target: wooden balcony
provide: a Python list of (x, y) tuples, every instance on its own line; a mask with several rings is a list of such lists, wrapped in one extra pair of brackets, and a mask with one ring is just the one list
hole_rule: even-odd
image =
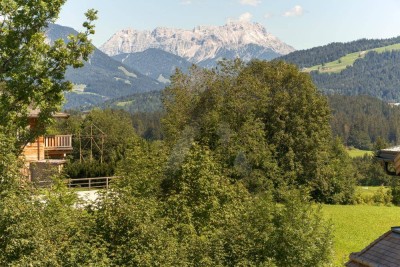
[(72, 149), (72, 135), (49, 135), (44, 137), (44, 147), (45, 151), (71, 151)]

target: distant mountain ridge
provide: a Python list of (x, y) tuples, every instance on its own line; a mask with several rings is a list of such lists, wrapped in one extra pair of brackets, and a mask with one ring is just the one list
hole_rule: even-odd
[[(103, 53), (96, 47), (93, 53), (83, 67), (77, 69), (69, 68), (66, 73), (66, 79), (72, 82), (75, 86), (73, 92), (67, 92), (65, 96), (67, 101), (63, 108), (67, 109), (74, 108), (83, 105), (94, 105), (99, 104), (109, 99), (130, 95), (137, 93), (163, 89), (165, 85), (115, 60)], [(46, 32), (47, 37), (50, 42), (61, 38), (67, 40), (68, 34), (78, 34), (74, 29), (54, 24), (50, 24)]]
[[(170, 77), (177, 67), (184, 72), (195, 62), (202, 67), (214, 67), (218, 60), (224, 58), (231, 59), (237, 57), (247, 60), (254, 58), (261, 59), (274, 59), (279, 54), (294, 50), (268, 33), (259, 23), (231, 23), (224, 26), (197, 27), (193, 31), (158, 28), (151, 32), (142, 32), (133, 30), (123, 31), (114, 35), (107, 44), (118, 53), (125, 49), (138, 50), (145, 49), (139, 52), (131, 52), (116, 55), (112, 58), (96, 48), (84, 67), (79, 69), (67, 69), (66, 78), (75, 84), (73, 92), (66, 92), (67, 102), (63, 108), (73, 108), (84, 105), (88, 106), (99, 105), (105, 101), (145, 92), (162, 90), (170, 81)], [(311, 71), (311, 76), (317, 87), (323, 92), (330, 94), (359, 95), (369, 95), (387, 101), (400, 102), (400, 51), (386, 51), (379, 53), (366, 51), (379, 47), (382, 51), (387, 46), (400, 43), (400, 37), (395, 38), (374, 40), (363, 39), (347, 43), (332, 43), (327, 45), (299, 51), (295, 51), (277, 59), (296, 64), (302, 69), (321, 64), (321, 71), (324, 67), (323, 64), (336, 61), (350, 53), (360, 52), (360, 57), (350, 64), (343, 60), (343, 69), (336, 73), (323, 73), (319, 71)], [(78, 33), (71, 28), (55, 25), (50, 25), (47, 34), (49, 41), (61, 38), (65, 40), (67, 35)], [(277, 41), (267, 45), (269, 39)], [(129, 106), (131, 102), (126, 101), (125, 106)], [(131, 39), (132, 34), (137, 37)]]
[(193, 63), (200, 65), (211, 65), (223, 57), (232, 58), (238, 57), (248, 59), (254, 58), (265, 59), (272, 59), (289, 53), (295, 51), (295, 49), (281, 41), (276, 37), (271, 34), (259, 23), (241, 22), (231, 22), (223, 26), (200, 26), (196, 27), (192, 30), (174, 29), (160, 27), (150, 31), (141, 31), (133, 29), (128, 29), (122, 30), (114, 34), (100, 49), (108, 55), (113, 56), (120, 54), (142, 52), (150, 48), (154, 48), (162, 50), (184, 58)]
[(132, 68), (137, 70), (143, 74), (156, 80), (161, 83), (167, 84), (170, 83), (170, 76), (175, 73), (177, 68), (185, 72), (191, 67), (192, 63), (183, 58), (164, 51), (159, 49), (150, 48), (142, 52), (131, 53), (125, 54), (121, 54), (111, 57), (114, 59)]

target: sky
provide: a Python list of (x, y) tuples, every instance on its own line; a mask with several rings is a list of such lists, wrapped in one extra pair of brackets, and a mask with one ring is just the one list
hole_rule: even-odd
[(67, 0), (56, 23), (82, 30), (81, 25), (85, 18), (83, 14), (90, 8), (97, 9), (99, 18), (96, 22), (96, 34), (92, 38), (94, 44), (99, 47), (109, 39), (113, 34), (122, 29), (131, 28), (139, 30), (152, 30), (157, 27), (163, 27), (185, 29), (191, 29), (200, 25), (204, 26), (208, 25), (221, 26), (232, 20), (243, 20), (260, 23), (272, 34), (296, 49), (305, 49), (334, 42), (346, 42), (364, 38), (388, 38), (400, 36), (400, 0), (259, 0)]

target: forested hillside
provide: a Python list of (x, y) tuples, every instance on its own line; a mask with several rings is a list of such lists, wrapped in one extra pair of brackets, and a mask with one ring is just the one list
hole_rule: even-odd
[[(328, 45), (294, 52), (279, 59), (295, 64), (301, 69), (312, 67), (310, 74), (318, 89), (327, 94), (358, 95), (369, 95), (387, 101), (400, 102), (400, 60), (400, 52), (396, 46), (390, 46), (400, 43), (400, 37), (377, 40), (362, 39), (357, 41), (346, 43), (333, 43)], [(332, 69), (337, 71), (329, 71), (324, 68), (325, 64), (332, 65)], [(346, 63), (351, 54), (353, 59), (350, 62)], [(358, 58), (355, 57), (355, 52), (360, 52)], [(367, 51), (375, 49), (380, 51)], [(384, 47), (388, 47), (386, 51)]]
[(333, 95), (328, 97), (329, 102), (332, 112), (331, 126), (333, 134), (341, 137), (345, 145), (369, 150), (373, 149), (373, 145), (380, 137), (394, 145), (399, 143), (400, 139), (400, 107), (390, 105), (378, 99), (367, 96), (349, 96)]
[(162, 109), (161, 94), (163, 93), (160, 91), (150, 91), (152, 92), (140, 93), (134, 94), (129, 96), (123, 97), (107, 101), (97, 107), (103, 108), (120, 109), (127, 111), (132, 114), (139, 112), (144, 112), (148, 113), (150, 112), (161, 111)]
[(398, 43), (400, 43), (400, 37), (394, 37), (396, 38), (384, 39), (362, 39), (351, 42), (345, 43), (336, 42), (330, 44), (309, 49), (296, 51), (284, 56), (277, 58), (287, 62), (295, 64), (301, 68), (311, 67), (312, 66), (337, 60), (342, 57), (350, 53), (372, 49), (374, 48), (386, 46)]
[(312, 78), (319, 89), (326, 93), (335, 93), (347, 95), (369, 95), (388, 101), (400, 102), (400, 51), (391, 51), (382, 53), (370, 52), (366, 54), (364, 58), (360, 58), (354, 62), (353, 66), (347, 68), (339, 73), (320, 73), (315, 71), (311, 73)]

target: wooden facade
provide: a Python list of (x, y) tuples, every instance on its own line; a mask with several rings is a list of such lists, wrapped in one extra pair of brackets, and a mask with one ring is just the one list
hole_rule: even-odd
[(49, 159), (65, 159), (66, 155), (67, 154), (72, 151), (72, 135), (53, 135), (49, 136), (41, 136), (37, 138), (33, 143), (29, 143), (25, 146), (23, 151), (23, 155), (25, 162), (34, 162)]
[[(25, 169), (23, 170), (24, 174), (28, 176), (30, 180), (34, 179), (33, 174), (43, 173), (43, 171), (46, 167), (51, 168), (55, 168), (58, 172), (65, 163), (65, 160), (68, 153), (72, 152), (72, 135), (49, 135), (47, 136), (40, 136), (33, 142), (27, 144), (24, 148), (21, 155), (25, 163)], [(36, 127), (36, 123), (38, 116), (38, 112), (32, 111), (29, 117), (29, 127), (32, 128)], [(62, 113), (57, 113), (53, 115), (56, 118), (68, 118), (68, 114)], [(35, 167), (35, 171), (31, 170)]]

